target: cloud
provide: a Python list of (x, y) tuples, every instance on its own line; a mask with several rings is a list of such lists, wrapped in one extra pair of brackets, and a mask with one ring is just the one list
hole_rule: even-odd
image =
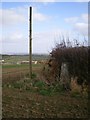
[(76, 23), (78, 21), (82, 21), (87, 23), (88, 21), (88, 14), (81, 14), (81, 15), (77, 17), (73, 17), (65, 18), (65, 22), (72, 23)]
[[(9, 27), (13, 25), (17, 25), (22, 24), (27, 22), (29, 17), (29, 11), (28, 13), (29, 9), (28, 11), (29, 6), (22, 6), (24, 7), (20, 7), (8, 9), (0, 9), (0, 25), (2, 25), (6, 27), (6, 26), (10, 26)], [(33, 7), (33, 20), (37, 21), (41, 21), (39, 22), (43, 21), (48, 20), (50, 17), (41, 13), (41, 11), (40, 13), (36, 7)]]
[(74, 29), (78, 31), (82, 34), (84, 35), (88, 35), (88, 23), (77, 23), (74, 25)]
[(81, 14), (81, 15), (77, 17), (73, 17), (65, 18), (65, 22), (70, 23), (75, 31), (79, 32), (81, 34), (88, 36), (88, 14)]
[(0, 24), (2, 27), (2, 10), (0, 10)]
[(25, 40), (25, 35), (22, 34), (24, 33), (18, 32), (12, 31), (14, 32), (11, 32), (7, 33), (2, 36), (2, 43), (18, 43), (22, 41), (24, 42)]
[(26, 21), (25, 16), (19, 13), (18, 13), (12, 9), (3, 9), (1, 10), (0, 8), (0, 20), (1, 18), (0, 24), (5, 25), (14, 25), (18, 23), (24, 23)]
[(49, 20), (50, 16), (44, 14), (40, 12), (39, 12), (37, 7), (33, 7), (32, 10), (33, 8), (33, 20), (37, 21), (41, 21), (39, 22)]
[(42, 21), (46, 20), (46, 18), (43, 14), (37, 13), (35, 13), (33, 19), (34, 17), (34, 20)]
[(69, 17), (71, 18), (67, 18), (66, 17), (65, 22), (70, 23), (76, 23), (78, 21), (78, 17)]
[(19, 33), (13, 33), (11, 37), (10, 35), (10, 40), (17, 42), (15, 41), (21, 41), (23, 38), (23, 34)]
[(28, 39), (27, 35), (26, 35), (20, 31), (10, 31), (4, 34), (3, 32), (2, 39), (2, 53), (27, 53), (28, 51)]
[[(49, 31), (43, 32), (34, 32), (33, 35), (32, 44), (33, 42), (32, 47), (33, 54), (34, 53), (41, 53), (39, 54), (43, 53), (42, 54), (44, 53), (48, 53), (55, 47), (56, 43), (60, 43), (60, 39), (61, 41), (64, 35), (65, 40), (66, 40), (68, 36), (72, 42), (75, 37), (76, 39), (76, 35), (74, 31), (68, 31), (64, 29), (59, 29), (57, 28), (55, 29)], [(3, 35), (3, 42), (2, 40), (3, 46), (3, 53), (11, 52), (18, 53), (26, 53), (30, 52), (28, 50), (29, 40), (28, 36), (20, 32), (21, 31), (17, 32), (13, 31), (14, 32), (10, 32), (10, 33), (5, 35), (4, 37)]]
[[(49, 53), (50, 51), (54, 46), (54, 39), (56, 35), (55, 31), (56, 32), (56, 30), (54, 31), (42, 32), (35, 32), (33, 36), (34, 36), (32, 43), (33, 41), (33, 53)], [(57, 34), (58, 34), (58, 33), (57, 32)]]
[(48, 53), (55, 47), (56, 43), (60, 43), (63, 38), (64, 35), (65, 40), (69, 37), (72, 42), (74, 38), (76, 38), (77, 33), (76, 35), (75, 32), (71, 31), (68, 30), (68, 31), (64, 29), (60, 29), (56, 28), (56, 29), (46, 32), (38, 32), (34, 33), (33, 37), (34, 35), (34, 37), (32, 41), (33, 43), (33, 52), (36, 53)]
[(36, 11), (33, 15), (33, 19), (37, 21), (44, 21), (48, 19), (48, 16), (45, 15), (41, 13), (37, 12)]
[(90, 15), (86, 14), (82, 14), (81, 17), (83, 21), (87, 23), (88, 21), (88, 16)]

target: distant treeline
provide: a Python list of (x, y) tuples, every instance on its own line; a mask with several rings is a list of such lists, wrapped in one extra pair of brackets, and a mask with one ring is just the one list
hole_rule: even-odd
[[(4, 59), (9, 60), (17, 60), (15, 59), (20, 60), (29, 60), (29, 55), (28, 54), (22, 55), (14, 55), (2, 54), (1, 57), (2, 55), (2, 59), (6, 60)], [(49, 57), (49, 55), (45, 54), (32, 54), (32, 59), (35, 60), (39, 60), (48, 59)]]

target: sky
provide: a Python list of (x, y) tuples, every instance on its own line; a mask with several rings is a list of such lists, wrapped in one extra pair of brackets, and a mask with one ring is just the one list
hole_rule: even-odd
[(3, 1), (1, 5), (0, 3), (0, 25), (2, 29), (0, 29), (0, 48), (2, 43), (2, 50), (0, 50), (1, 53), (6, 54), (15, 53), (13, 54), (25, 53), (29, 53), (29, 8), (31, 5), (33, 10), (32, 21), (32, 34), (33, 32), (32, 41), (32, 52), (35, 54), (49, 54), (51, 50), (55, 47), (55, 44), (60, 42), (64, 35), (65, 40), (69, 37), (72, 42), (75, 40), (73, 39), (78, 39), (80, 42), (80, 44), (86, 44), (86, 40), (88, 39), (88, 2), (84, 0), (76, 0), (76, 2), (56, 2), (56, 0), (52, 0), (52, 2), (48, 2), (48, 0), (45, 0), (45, 2), (40, 1), (42, 0), (37, 0), (37, 2), (19, 2), (21, 0), (18, 0), (18, 2), (13, 2), (11, 0), (8, 2), (7, 2), (4, 0)]

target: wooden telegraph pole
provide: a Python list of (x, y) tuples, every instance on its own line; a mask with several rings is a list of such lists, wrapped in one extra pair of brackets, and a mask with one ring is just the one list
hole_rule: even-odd
[(30, 36), (29, 40), (30, 38), (29, 47), (29, 64), (30, 74), (30, 78), (32, 78), (32, 7), (30, 7), (30, 20), (29, 18), (30, 24), (30, 35), (29, 38)]

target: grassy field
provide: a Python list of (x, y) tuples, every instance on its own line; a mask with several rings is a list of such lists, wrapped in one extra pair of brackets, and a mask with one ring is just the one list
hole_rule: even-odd
[[(32, 79), (29, 78), (29, 72), (28, 70), (29, 66), (27, 65), (3, 65), (2, 68), (3, 73), (2, 76), (2, 99), (2, 105), (3, 115), (2, 113), (3, 118), (87, 118), (88, 116), (88, 105), (87, 107), (88, 100), (86, 96), (83, 96), (83, 95), (76, 92), (66, 92), (62, 90), (61, 86), (56, 87), (54, 86), (49, 86), (42, 81), (44, 81), (43, 79), (42, 72), (43, 64), (36, 64), (38, 65), (33, 65), (33, 72)], [(19, 72), (14, 72), (17, 71)], [(12, 73), (7, 73), (10, 72)]]

